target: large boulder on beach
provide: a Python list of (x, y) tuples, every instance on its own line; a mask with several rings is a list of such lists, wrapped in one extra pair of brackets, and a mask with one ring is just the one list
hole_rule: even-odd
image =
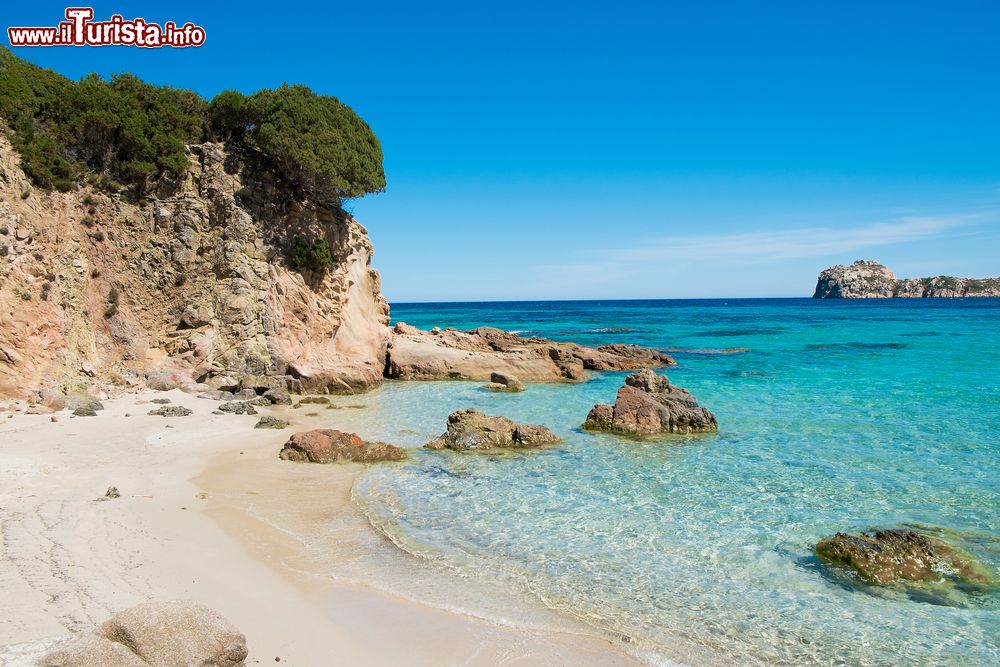
[(473, 408), (452, 413), (448, 418), (447, 431), (424, 446), (429, 449), (449, 449), (461, 451), (477, 451), (499, 449), (522, 449), (535, 448), (558, 442), (560, 439), (547, 428), (541, 425), (519, 424), (506, 417), (487, 415)]
[(99, 626), (95, 632), (99, 636), (128, 648), (144, 662), (152, 667), (174, 667), (180, 665), (192, 665), (222, 667), (243, 667), (247, 654), (246, 639), (242, 633), (220, 614), (202, 605), (188, 601), (175, 600), (144, 603), (116, 614)]
[(330, 429), (318, 429), (293, 434), (285, 444), (279, 455), (284, 460), (325, 464), (329, 463), (352, 462), (369, 463), (387, 461), (399, 461), (406, 458), (406, 450), (393, 445), (375, 441), (364, 441), (356, 434)]
[(598, 404), (592, 409), (583, 425), (584, 429), (609, 431), (635, 435), (680, 434), (715, 432), (718, 428), (716, 417), (706, 408), (699, 406), (694, 396), (684, 389), (671, 384), (666, 376), (657, 374), (647, 368), (629, 375), (618, 392), (614, 405)]
[(900, 581), (939, 581), (943, 578), (983, 586), (994, 586), (1000, 584), (995, 574), (964, 551), (940, 539), (906, 528), (889, 528), (856, 534), (838, 533), (817, 543), (815, 551), (820, 560), (826, 564), (851, 570), (868, 583), (882, 585)]

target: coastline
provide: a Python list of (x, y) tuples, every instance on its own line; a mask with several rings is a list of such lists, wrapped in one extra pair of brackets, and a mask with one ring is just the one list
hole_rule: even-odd
[[(294, 464), (277, 459), (279, 446), (293, 430), (329, 425), (331, 419), (278, 409), (263, 412), (292, 418), (293, 428), (285, 431), (253, 430), (257, 417), (210, 414), (215, 403), (175, 391), (129, 395), (106, 401), (98, 417), (71, 418), (64, 412), (54, 424), (48, 415), (0, 416), (0, 519), (2, 527), (0, 582), (11, 600), (0, 612), (0, 665), (26, 665), (53, 640), (85, 629), (118, 610), (148, 599), (188, 598), (206, 604), (230, 619), (247, 637), (250, 664), (275, 661), (296, 665), (322, 664), (335, 654), (339, 661), (369, 664), (569, 664), (636, 665), (640, 662), (580, 624), (548, 611), (534, 610), (545, 622), (529, 625), (501, 623), (408, 599), (379, 584), (377, 571), (367, 572), (370, 582), (343, 575), (340, 564), (407, 560), (407, 572), (417, 581), (426, 577), (456, 588), (466, 584), (404, 554), (375, 530), (351, 500), (350, 489), (362, 467)], [(169, 419), (146, 415), (151, 397), (167, 397), (196, 411), (193, 416)], [(105, 502), (95, 502), (111, 484), (118, 487), (122, 497)], [(515, 610), (506, 618), (521, 618), (520, 602), (501, 601)]]

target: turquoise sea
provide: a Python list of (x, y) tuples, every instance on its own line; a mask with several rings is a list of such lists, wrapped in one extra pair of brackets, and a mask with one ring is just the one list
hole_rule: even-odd
[(447, 413), (467, 407), (549, 426), (566, 440), (552, 449), (513, 455), (476, 455), (415, 450), (408, 464), (370, 468), (356, 483), (354, 497), (375, 524), (406, 550), (491, 587), (529, 597), (590, 623), (652, 662), (693, 664), (1000, 665), (1000, 596), (997, 591), (974, 595), (959, 590), (867, 589), (827, 571), (813, 556), (813, 543), (836, 532), (912, 523), (942, 536), (1000, 569), (1000, 299), (947, 300), (817, 301), (806, 299), (405, 304), (393, 305), (393, 318), (418, 326), (470, 328), (483, 325), (591, 345), (628, 341), (671, 351), (680, 365), (665, 372), (719, 417), (718, 435), (639, 441), (577, 429), (594, 402), (612, 402), (624, 373), (599, 374), (580, 385), (532, 385), (522, 394), (495, 394), (467, 382), (389, 383), (369, 398), (368, 436), (416, 447), (443, 430)]

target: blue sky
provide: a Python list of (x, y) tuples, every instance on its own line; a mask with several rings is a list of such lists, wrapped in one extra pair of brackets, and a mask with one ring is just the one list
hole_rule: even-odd
[[(207, 98), (228, 87), (245, 91), (298, 81), (345, 101), (367, 120), (383, 142), (388, 192), (349, 204), (370, 231), (390, 301), (771, 296), (809, 295), (820, 269), (859, 258), (879, 258), (901, 275), (1000, 275), (1000, 3), (991, 2), (549, 2), (465, 2), (243, 2), (232, 8), (209, 2), (94, 3), (98, 20), (116, 12), (153, 21), (194, 22), (207, 28), (207, 43), (199, 49), (74, 48), (14, 50), (20, 56), (73, 77), (130, 70), (149, 81), (193, 88)], [(34, 2), (5, 6), (5, 25), (55, 25), (65, 4)]]

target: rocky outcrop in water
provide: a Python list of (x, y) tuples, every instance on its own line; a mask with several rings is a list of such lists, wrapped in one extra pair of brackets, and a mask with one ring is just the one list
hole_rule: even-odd
[(974, 279), (939, 276), (931, 278), (920, 278), (898, 279), (892, 271), (880, 263), (870, 260), (857, 260), (849, 266), (837, 265), (820, 272), (813, 298), (924, 298), (947, 297), (1000, 297), (1000, 278)]
[(535, 337), (523, 337), (491, 327), (481, 327), (466, 332), (452, 329), (424, 331), (403, 323), (397, 323), (393, 330), (389, 346), (386, 373), (388, 377), (407, 380), (489, 380), (494, 373), (517, 377), (520, 381), (535, 382), (563, 381), (578, 382), (587, 378), (587, 371), (626, 370), (667, 366), (675, 363), (671, 357), (656, 350), (630, 345), (606, 345), (597, 349)]
[(647, 369), (631, 374), (619, 390), (614, 405), (600, 404), (594, 406), (583, 425), (583, 429), (607, 431), (643, 436), (667, 433), (676, 434), (715, 432), (718, 428), (716, 417), (707, 409), (699, 406), (695, 398), (684, 389), (671, 384), (666, 376), (657, 374)]
[(499, 449), (532, 449), (555, 443), (561, 440), (547, 428), (541, 425), (519, 424), (506, 417), (487, 415), (473, 408), (449, 414), (446, 432), (424, 446), (429, 449), (450, 449), (458, 451), (485, 451)]
[(102, 624), (92, 634), (82, 635), (67, 642), (42, 657), (35, 663), (41, 667), (73, 667), (86, 665), (112, 667), (174, 667), (178, 665), (201, 665), (217, 667), (243, 667), (247, 656), (246, 638), (228, 620), (207, 607), (188, 601), (146, 602), (118, 613)]
[(372, 463), (386, 461), (399, 461), (406, 458), (406, 450), (393, 445), (375, 441), (364, 441), (356, 434), (330, 429), (320, 429), (293, 434), (282, 448), (279, 457), (284, 460), (325, 464), (347, 462)]
[(998, 585), (997, 578), (971, 556), (941, 540), (906, 528), (892, 528), (854, 535), (840, 533), (819, 542), (815, 548), (816, 554), (823, 562), (852, 570), (869, 583), (884, 585), (897, 581), (935, 581), (946, 578), (982, 585)]
[[(189, 171), (178, 180), (163, 179), (138, 201), (85, 186), (69, 194), (33, 189), (0, 127), (0, 345), (0, 395), (22, 395), (27, 390), (51, 390), (67, 394), (83, 386), (198, 389), (198, 383), (234, 392), (247, 386), (240, 378), (267, 378), (255, 385), (256, 393), (280, 388), (345, 393), (364, 389), (381, 382), (388, 334), (388, 307), (380, 292), (379, 276), (369, 265), (373, 250), (365, 229), (345, 211), (320, 205), (303, 196), (259, 155), (213, 142), (189, 146)], [(328, 245), (332, 262), (325, 268), (295, 267), (292, 260), (296, 246), (316, 242)]]

